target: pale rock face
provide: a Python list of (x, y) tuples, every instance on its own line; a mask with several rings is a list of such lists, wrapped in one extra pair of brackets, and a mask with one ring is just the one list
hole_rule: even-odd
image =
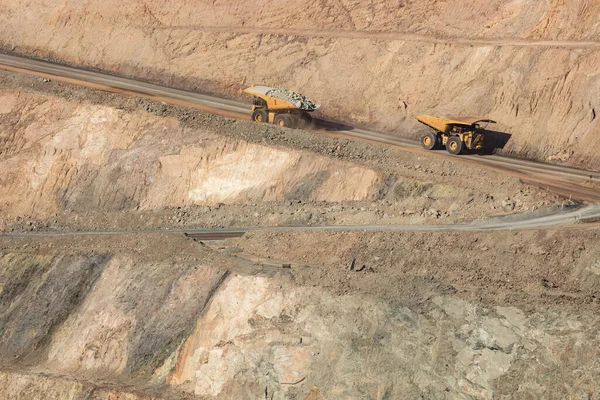
[(135, 318), (126, 314), (118, 305), (119, 290), (114, 287), (115, 279), (119, 274), (119, 270), (131, 268), (131, 264), (126, 262), (122, 259), (114, 258), (109, 262), (104, 273), (96, 284), (96, 289), (86, 300), (79, 314), (74, 315), (63, 324), (57, 333), (48, 355), (48, 363), (51, 370), (68, 372), (74, 374), (84, 371), (86, 375), (102, 378), (118, 375), (125, 368), (127, 361), (127, 339), (136, 322)]
[[(151, 210), (168, 206), (182, 206), (195, 204), (238, 203), (284, 200), (288, 193), (302, 190), (303, 199), (316, 201), (367, 200), (373, 198), (376, 187), (381, 180), (381, 175), (371, 169), (294, 150), (277, 149), (181, 128), (176, 120), (139, 113), (129, 113), (109, 107), (64, 100), (47, 96), (21, 93), (5, 90), (3, 97), (3, 112), (18, 115), (23, 122), (15, 126), (7, 119), (4, 135), (10, 135), (0, 146), (6, 157), (0, 160), (0, 168), (7, 173), (0, 180), (4, 217), (27, 214), (42, 218), (62, 210)], [(32, 199), (23, 203), (22, 198)]]
[(245, 191), (253, 189), (257, 186), (257, 182), (261, 182), (269, 187), (276, 186), (281, 179), (284, 171), (292, 166), (298, 157), (290, 157), (289, 153), (270, 150), (266, 148), (252, 146), (254, 151), (249, 151), (242, 153), (227, 154), (216, 161), (210, 169), (198, 170), (197, 179), (197, 185), (192, 186), (189, 192), (190, 199), (199, 203), (220, 201), (225, 202)]
[[(150, 190), (148, 200), (142, 205), (143, 210), (158, 207), (161, 198), (167, 193), (181, 193), (182, 197), (187, 197), (185, 204), (239, 203), (258, 200), (267, 201), (280, 201), (284, 199), (286, 192), (307, 182), (314, 186), (308, 194), (308, 200), (340, 201), (344, 199), (365, 199), (371, 197), (375, 186), (380, 180), (379, 174), (366, 168), (350, 166), (344, 163), (333, 163), (323, 158), (308, 156), (299, 152), (276, 149), (245, 143), (216, 140), (208, 143), (202, 148), (183, 149), (179, 155), (164, 156), (160, 158), (162, 177), (156, 181)], [(320, 183), (317, 177), (321, 174), (327, 177)]]
[[(222, 398), (241, 393), (250, 396), (266, 392), (273, 394), (275, 398), (284, 398), (289, 395), (306, 395), (315, 385), (325, 397), (345, 397), (362, 393), (372, 398), (384, 398), (384, 394), (396, 396), (402, 395), (446, 392), (456, 398), (476, 397), (490, 399), (517, 389), (528, 395), (536, 396), (551, 391), (551, 387), (540, 388), (533, 377), (552, 369), (553, 364), (560, 363), (566, 350), (559, 347), (571, 342), (592, 352), (588, 355), (579, 354), (578, 361), (591, 368), (596, 351), (592, 348), (599, 338), (585, 344), (582, 340), (582, 326), (576, 321), (550, 314), (527, 316), (514, 307), (499, 307), (493, 311), (485, 310), (460, 300), (444, 297), (436, 297), (429, 312), (415, 313), (407, 308), (357, 296), (334, 297), (308, 288), (293, 288), (278, 290), (264, 277), (235, 276), (230, 278), (218, 292), (204, 315), (198, 320), (196, 329), (180, 350), (177, 364), (168, 382), (176, 388), (201, 396)], [(518, 378), (511, 372), (519, 369)], [(585, 369), (587, 377), (593, 370)]]

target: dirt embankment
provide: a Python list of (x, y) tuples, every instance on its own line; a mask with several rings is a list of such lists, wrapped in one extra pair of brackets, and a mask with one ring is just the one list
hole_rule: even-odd
[(218, 136), (210, 132), (182, 127), (176, 119), (154, 116), (142, 111), (130, 113), (110, 107), (68, 101), (45, 96), (3, 91), (0, 95), (3, 132), (0, 137), (0, 164), (6, 173), (0, 180), (3, 195), (1, 201), (4, 217), (27, 214), (44, 219), (61, 210), (70, 210), (74, 212), (150, 210), (167, 206), (174, 206), (281, 201), (288, 198), (316, 201), (369, 200), (374, 199), (376, 187), (382, 182), (382, 175), (370, 169), (289, 149), (279, 149)]
[(486, 170), (477, 171), (477, 179), (463, 172), (463, 164), (447, 161), (442, 162), (384, 147), (319, 136), (309, 132), (284, 130), (277, 127), (215, 117), (201, 112), (84, 89), (9, 73), (1, 73), (0, 164), (7, 173), (0, 180), (2, 192), (0, 226), (22, 230), (54, 229), (132, 229), (176, 227), (255, 226), (332, 224), (395, 224), (462, 221), (488, 215), (527, 211), (557, 201), (549, 196), (514, 179)]
[[(331, 235), (252, 235), (228, 243), (217, 252), (177, 235), (136, 235), (112, 237), (50, 238), (0, 239), (0, 298), (1, 306), (0, 373), (1, 393), (10, 393), (15, 398), (44, 398), (44, 392), (61, 396), (68, 390), (82, 398), (114, 399), (118, 392), (132, 392), (144, 398), (260, 398), (264, 397), (310, 399), (365, 396), (370, 398), (441, 397), (489, 399), (518, 393), (525, 397), (593, 397), (599, 393), (596, 380), (598, 351), (600, 264), (598, 232), (584, 228), (572, 231), (481, 233), (430, 233), (382, 235), (361, 232)], [(270, 267), (243, 260), (241, 251), (309, 264), (290, 268)], [(137, 398), (123, 393), (118, 398)]]
[[(53, 58), (66, 62), (144, 78), (170, 85), (230, 96), (239, 96), (239, 90), (245, 86), (259, 83), (295, 89), (321, 102), (326, 116), (408, 136), (416, 136), (421, 128), (412, 118), (419, 114), (462, 114), (487, 116), (499, 121), (492, 129), (512, 135), (504, 149), (506, 153), (548, 161), (562, 161), (581, 167), (598, 168), (599, 103), (600, 81), (597, 66), (600, 62), (600, 51), (596, 46), (579, 48), (498, 46), (498, 41), (543, 40), (598, 41), (600, 36), (597, 20), (599, 4), (590, 1), (514, 2), (493, 1), (476, 5), (462, 0), (439, 3), (422, 0), (415, 2), (374, 3), (369, 1), (327, 2), (301, 1), (274, 8), (263, 2), (182, 2), (166, 5), (160, 2), (92, 2), (63, 5), (43, 5), (9, 1), (0, 6), (0, 46), (15, 52)], [(361, 37), (361, 31), (420, 35), (420, 38), (393, 38)], [(494, 40), (494, 45), (452, 43), (466, 38)], [(295, 30), (285, 34), (286, 29), (301, 28), (311, 31), (310, 38)], [(262, 34), (260, 28), (284, 29), (277, 34)], [(327, 31), (350, 31), (345, 37), (327, 35)], [(447, 38), (447, 43), (430, 43), (427, 38)]]

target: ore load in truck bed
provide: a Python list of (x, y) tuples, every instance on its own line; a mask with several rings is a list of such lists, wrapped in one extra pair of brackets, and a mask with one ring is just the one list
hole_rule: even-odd
[(303, 110), (309, 111), (313, 111), (317, 109), (320, 105), (315, 103), (301, 94), (285, 89), (272, 89), (266, 93), (266, 95), (275, 98), (287, 101), (294, 105), (296, 107)]

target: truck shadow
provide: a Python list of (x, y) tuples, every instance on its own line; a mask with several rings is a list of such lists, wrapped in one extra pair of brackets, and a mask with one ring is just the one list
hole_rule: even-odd
[(498, 150), (504, 148), (510, 139), (512, 135), (504, 132), (489, 130), (485, 129), (484, 135), (483, 148), (479, 150), (471, 152), (480, 155), (490, 155), (494, 154)]
[(354, 129), (352, 126), (332, 121), (320, 119), (321, 118), (313, 118), (313, 127), (317, 129), (322, 129), (328, 131), (350, 131)]

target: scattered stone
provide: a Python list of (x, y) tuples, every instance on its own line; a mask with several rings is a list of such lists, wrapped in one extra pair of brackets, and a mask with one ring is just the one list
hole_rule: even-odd
[(514, 201), (509, 198), (510, 199), (503, 200), (501, 204), (503, 208), (507, 209), (514, 210), (516, 205)]
[(541, 282), (542, 286), (546, 288), (550, 288), (555, 289), (559, 287), (558, 285), (550, 281), (545, 278), (543, 278)]

